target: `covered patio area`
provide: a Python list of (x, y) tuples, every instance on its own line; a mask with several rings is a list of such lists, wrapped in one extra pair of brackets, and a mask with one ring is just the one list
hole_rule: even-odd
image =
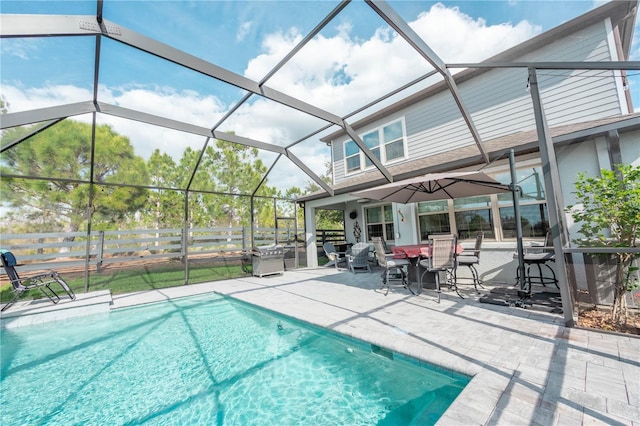
[[(332, 268), (308, 268), (263, 278), (251, 277), (169, 288), (139, 293), (112, 296), (110, 310), (213, 291), (368, 342), (386, 349), (474, 376), (474, 378), (440, 420), (438, 424), (491, 424), (502, 425), (525, 424), (589, 424), (632, 425), (640, 416), (640, 340), (634, 337), (566, 327), (562, 316), (533, 310), (480, 303), (471, 286), (461, 286), (466, 299), (461, 299), (452, 291), (443, 291), (441, 304), (437, 304), (433, 292), (425, 291), (416, 297), (401, 287), (392, 287), (387, 297), (380, 290), (379, 274), (356, 274)], [(18, 305), (5, 313), (16, 317), (34, 309)], [(77, 303), (65, 300), (55, 307), (59, 309), (71, 308)], [(3, 314), (3, 326), (10, 326), (12, 320)]]

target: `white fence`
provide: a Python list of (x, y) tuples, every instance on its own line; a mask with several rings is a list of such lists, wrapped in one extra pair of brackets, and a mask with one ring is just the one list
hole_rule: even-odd
[[(15, 234), (3, 234), (0, 244), (0, 248), (13, 252), (21, 266), (21, 271), (31, 271), (45, 268), (60, 269), (84, 269), (87, 264), (92, 269), (99, 270), (105, 264), (157, 259), (177, 259), (184, 260), (213, 258), (230, 259), (240, 259), (251, 247), (251, 229), (247, 227), (235, 228), (191, 228), (186, 232), (182, 229), (157, 229), (102, 231), (96, 231), (87, 236), (87, 232)], [(297, 249), (301, 243), (296, 241), (295, 234), (292, 229), (256, 228), (254, 232), (254, 246), (280, 244), (290, 249)]]

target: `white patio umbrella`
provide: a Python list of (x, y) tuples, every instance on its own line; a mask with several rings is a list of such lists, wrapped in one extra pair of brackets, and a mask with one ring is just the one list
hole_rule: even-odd
[(457, 198), (506, 192), (511, 192), (510, 186), (501, 183), (482, 172), (475, 171), (471, 172), (450, 172), (427, 174), (413, 178), (385, 184), (374, 188), (358, 191), (350, 194), (363, 198), (401, 203), (410, 203), (426, 201)]

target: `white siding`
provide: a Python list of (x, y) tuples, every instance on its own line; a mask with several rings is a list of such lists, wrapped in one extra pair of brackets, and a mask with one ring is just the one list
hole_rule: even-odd
[(344, 153), (343, 148), (343, 144), (334, 142), (332, 145), (333, 173), (334, 179), (334, 183), (344, 179), (345, 175)]
[(535, 127), (532, 104), (530, 94), (527, 89), (528, 74), (526, 69), (501, 69), (488, 72), (475, 79), (460, 86), (461, 95), (482, 138), (487, 140)]
[[(531, 96), (527, 89), (528, 73), (526, 69), (495, 69), (459, 85), (460, 94), (482, 138), (488, 140), (516, 132), (535, 129)], [(612, 71), (572, 71), (538, 70), (537, 75), (543, 104), (549, 125), (553, 126), (591, 120), (616, 115), (621, 113)], [(406, 117), (410, 155), (412, 159), (471, 144), (473, 141), (449, 93), (442, 93), (406, 110)], [(596, 61), (611, 60), (606, 40), (605, 24), (601, 23), (553, 43), (542, 49), (517, 59), (513, 62), (542, 61)]]
[[(494, 69), (458, 85), (462, 99), (469, 112), (482, 139), (487, 140), (536, 128), (531, 97), (527, 87), (528, 73), (526, 69)], [(596, 71), (538, 70), (537, 74), (544, 110), (550, 126), (587, 121), (622, 114), (613, 71)], [(437, 94), (404, 110), (409, 158), (414, 159), (452, 150), (475, 143), (450, 93), (446, 91)], [(512, 62), (552, 62), (607, 61), (612, 60), (608, 43), (607, 27), (604, 21), (580, 31), (571, 34), (542, 48), (512, 60)], [(341, 144), (337, 144), (333, 159), (339, 159), (334, 168), (338, 181), (344, 178)]]

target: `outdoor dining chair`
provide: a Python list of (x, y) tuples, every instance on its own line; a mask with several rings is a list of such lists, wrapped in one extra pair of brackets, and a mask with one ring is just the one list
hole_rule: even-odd
[(366, 269), (370, 274), (371, 270), (369, 263), (369, 254), (370, 248), (369, 244), (364, 242), (360, 242), (352, 246), (349, 254), (346, 255), (348, 268), (351, 272), (356, 273), (357, 270), (361, 270)]
[(33, 289), (37, 289), (53, 303), (56, 304), (60, 301), (60, 296), (50, 287), (54, 284), (58, 284), (71, 300), (75, 300), (75, 294), (61, 276), (55, 271), (50, 271), (46, 273), (36, 275), (25, 278), (20, 277), (15, 268), (17, 265), (16, 259), (12, 252), (5, 250), (0, 250), (0, 257), (2, 265), (11, 283), (14, 296), (0, 311), (4, 311), (12, 305), (26, 292)]
[[(457, 257), (457, 266), (465, 266), (469, 268), (472, 274), (474, 287), (477, 293), (479, 294), (478, 285), (482, 286), (482, 285), (476, 265), (479, 265), (480, 253), (482, 243), (485, 233), (479, 232), (476, 236), (474, 247), (472, 250), (463, 250)], [(457, 267), (455, 279), (457, 286)]]
[(452, 277), (448, 281), (450, 286), (454, 288), (457, 294), (461, 297), (455, 282), (456, 255), (457, 238), (453, 235), (438, 235), (430, 239), (431, 248), (429, 257), (420, 261), (419, 264), (425, 270), (420, 274), (419, 283), (419, 288), (422, 288), (422, 279), (427, 272), (435, 273), (435, 280), (438, 304), (441, 298), (441, 293), (440, 272), (444, 272), (446, 276)]
[(373, 240), (376, 258), (379, 266), (383, 268), (382, 277), (382, 284), (381, 289), (384, 288), (386, 289), (385, 295), (387, 295), (389, 290), (389, 282), (391, 279), (391, 272), (396, 272), (400, 274), (400, 279), (403, 286), (409, 290), (413, 295), (417, 294), (411, 289), (407, 279), (408, 269), (410, 262), (407, 258), (393, 258), (394, 255), (385, 253), (384, 244), (383, 246), (382, 238), (378, 237), (374, 237)]

